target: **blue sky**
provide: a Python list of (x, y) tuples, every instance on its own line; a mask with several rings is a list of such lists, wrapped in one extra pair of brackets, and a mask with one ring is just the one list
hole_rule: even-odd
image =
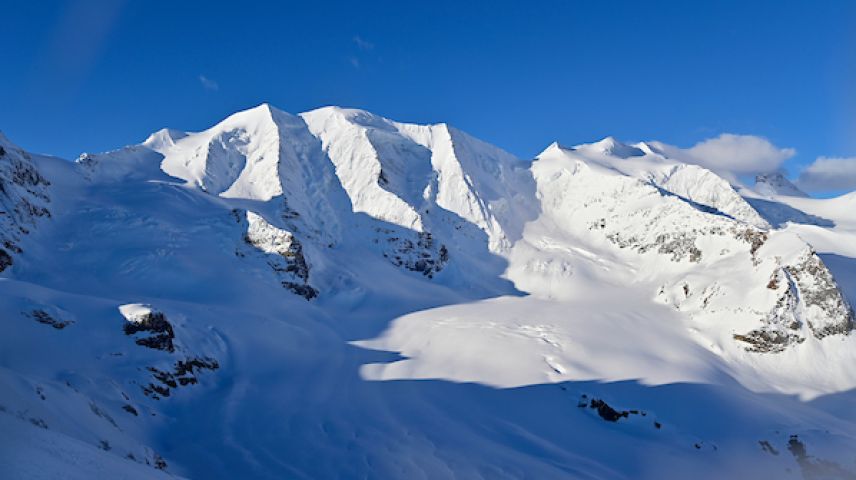
[(796, 150), (783, 164), (793, 175), (820, 156), (852, 161), (856, 148), (856, 1), (582, 2), (568, 1), (520, 2), (312, 2), (80, 1), (4, 2), (0, 36), (0, 127), (13, 141), (30, 150), (73, 158), (83, 151), (100, 151), (142, 141), (150, 132), (166, 126), (186, 130), (204, 129), (231, 113), (265, 101), (293, 113), (331, 104), (362, 108), (399, 121), (446, 122), (523, 157), (531, 157), (555, 140), (572, 145), (612, 135), (624, 140), (658, 140), (685, 148), (723, 133), (763, 136), (778, 147)]

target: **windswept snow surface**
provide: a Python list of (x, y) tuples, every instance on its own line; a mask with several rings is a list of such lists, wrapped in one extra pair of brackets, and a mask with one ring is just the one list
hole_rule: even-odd
[(656, 142), (625, 144), (613, 138), (572, 147), (553, 144), (529, 163), (444, 124), (423, 126), (396, 122), (359, 110), (329, 107), (294, 115), (263, 105), (231, 116), (202, 133), (163, 129), (139, 144), (69, 162), (27, 153), (0, 135), (0, 201), (5, 265), (0, 276), (0, 471), (10, 478), (167, 478), (587, 478), (592, 479), (855, 478), (856, 434), (853, 305), (856, 300), (856, 193), (825, 201), (732, 185), (711, 171), (667, 157)]

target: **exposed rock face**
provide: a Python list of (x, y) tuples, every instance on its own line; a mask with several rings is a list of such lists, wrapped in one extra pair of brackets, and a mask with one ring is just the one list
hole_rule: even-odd
[(640, 253), (645, 253), (651, 251), (655, 251), (661, 254), (669, 255), (670, 259), (675, 262), (679, 262), (685, 260), (696, 263), (702, 259), (702, 252), (695, 244), (695, 238), (687, 233), (668, 233), (659, 235), (649, 243), (635, 236), (624, 237), (621, 232), (614, 232), (605, 237), (621, 248), (631, 248), (636, 250)]
[[(175, 334), (172, 326), (163, 313), (149, 309), (142, 309), (126, 314), (127, 321), (122, 329), (127, 336), (135, 335), (135, 344), (158, 350), (166, 351), (171, 353), (175, 351), (175, 347), (173, 341)], [(150, 335), (137, 335), (142, 332)]]
[(247, 228), (244, 238), (246, 243), (265, 255), (267, 263), (280, 279), (282, 286), (309, 300), (318, 295), (318, 291), (309, 284), (310, 268), (303, 253), (303, 246), (292, 233), (272, 225), (259, 215), (248, 210), (245, 217)]
[(49, 181), (37, 170), (30, 155), (11, 144), (0, 132), (0, 273), (14, 263), (12, 255), (22, 253), (19, 243), (22, 236), (28, 234), (40, 218), (49, 218), (51, 214), (47, 207), (50, 201), (48, 194)]
[[(617, 422), (622, 419), (628, 419), (631, 415), (635, 416), (648, 417), (648, 412), (639, 409), (623, 410), (618, 410), (603, 400), (599, 398), (590, 397), (586, 394), (582, 394), (577, 403), (578, 408), (589, 408), (595, 410), (599, 417), (604, 420), (610, 422)], [(651, 424), (658, 430), (662, 428), (662, 424), (656, 420)]]
[(48, 325), (60, 331), (75, 322), (71, 320), (64, 320), (56, 318), (46, 311), (41, 309), (35, 309), (26, 314), (28, 316), (37, 322), (43, 324)]
[(849, 334), (853, 328), (854, 318), (853, 310), (840, 291), (831, 273), (816, 253), (810, 249), (806, 249), (794, 264), (787, 265), (785, 268), (797, 290), (800, 298), (805, 307), (806, 322), (812, 333), (820, 339), (830, 335)]
[(1, 272), (13, 264), (12, 257), (4, 250), (0, 248), (0, 272)]
[(420, 273), (430, 278), (443, 269), (449, 259), (448, 250), (445, 245), (437, 245), (431, 233), (423, 231), (415, 234), (406, 230), (398, 231), (387, 229), (378, 229), (377, 232), (381, 235), (381, 239), (378, 243), (386, 243), (383, 247), (383, 256), (394, 265), (412, 271)]
[[(796, 313), (798, 305), (796, 288), (787, 276), (784, 269), (777, 269), (767, 285), (768, 290), (783, 291), (772, 309), (761, 320), (761, 326), (745, 334), (734, 334), (735, 340), (747, 343), (747, 351), (759, 353), (777, 353), (783, 351), (789, 346), (803, 342), (805, 338), (801, 331), (802, 323), (797, 317)], [(780, 277), (786, 278), (783, 283)]]
[(185, 359), (176, 361), (173, 367), (169, 370), (165, 370), (154, 367), (148, 367), (147, 369), (158, 383), (150, 383), (142, 389), (144, 394), (155, 399), (162, 397), (170, 397), (171, 390), (183, 386), (198, 384), (198, 379), (197, 374), (204, 370), (214, 371), (220, 368), (219, 363), (215, 359), (207, 357), (190, 357)]
[(854, 312), (842, 294), (831, 273), (816, 253), (807, 247), (795, 260), (775, 270), (766, 288), (780, 294), (774, 306), (762, 320), (762, 326), (746, 334), (734, 334), (735, 339), (750, 344), (747, 350), (755, 352), (781, 352), (788, 346), (805, 341), (807, 335), (811, 335), (820, 340), (831, 335), (848, 335), (854, 328)]
[[(137, 345), (165, 352), (170, 363), (162, 363), (157, 366), (145, 367), (155, 381), (142, 386), (143, 394), (155, 400), (171, 396), (171, 389), (199, 383), (198, 374), (204, 370), (213, 371), (220, 368), (219, 362), (211, 356), (187, 352), (187, 348), (177, 349), (174, 343), (176, 336), (174, 327), (167, 319), (164, 313), (142, 304), (127, 304), (120, 307), (121, 312), (127, 321), (123, 328), (125, 335), (135, 335)], [(139, 413), (132, 406), (126, 405), (124, 409), (129, 413), (136, 415)], [(146, 336), (140, 335), (147, 332)]]

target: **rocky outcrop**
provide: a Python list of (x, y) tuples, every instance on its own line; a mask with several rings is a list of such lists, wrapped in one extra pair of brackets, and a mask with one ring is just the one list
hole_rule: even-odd
[(136, 307), (123, 310), (127, 321), (123, 328), (125, 335), (135, 336), (135, 344), (158, 350), (166, 351), (171, 353), (175, 351), (173, 340), (175, 336), (173, 327), (163, 313), (142, 305), (126, 305), (122, 307)]
[[(184, 386), (198, 384), (198, 374), (203, 371), (214, 371), (220, 368), (219, 362), (211, 356), (188, 352), (186, 347), (180, 350), (176, 348), (174, 341), (176, 337), (174, 326), (169, 322), (165, 314), (152, 308), (151, 306), (142, 304), (128, 304), (120, 306), (120, 311), (127, 321), (123, 328), (124, 334), (135, 336), (135, 344), (170, 354), (168, 364), (145, 367), (154, 381), (142, 386), (143, 394), (153, 399), (158, 399), (171, 396), (171, 390)], [(122, 409), (136, 416), (138, 412), (133, 406), (127, 405)]]
[(28, 153), (14, 146), (0, 132), (0, 273), (13, 264), (13, 255), (22, 253), (22, 249), (19, 245), (22, 236), (27, 235), (40, 218), (49, 218), (51, 214), (47, 206), (50, 202), (48, 193), (49, 182), (37, 169)]
[(180, 387), (197, 384), (199, 380), (197, 376), (200, 372), (207, 370), (214, 371), (220, 368), (219, 363), (215, 359), (208, 357), (189, 357), (175, 362), (171, 369), (161, 369), (154, 367), (147, 368), (157, 383), (152, 382), (143, 388), (143, 393), (147, 396), (156, 399), (163, 397), (169, 397), (171, 393), (171, 389), (175, 389)]
[(801, 331), (802, 323), (797, 317), (796, 311), (798, 306), (797, 293), (794, 285), (788, 281), (783, 285), (778, 277), (785, 277), (784, 270), (777, 270), (767, 285), (769, 290), (779, 290), (780, 286), (784, 286), (784, 291), (776, 302), (774, 306), (761, 321), (761, 326), (744, 334), (733, 334), (734, 339), (747, 344), (746, 351), (761, 353), (777, 353), (783, 351), (788, 347), (795, 344), (802, 343), (805, 339)]
[(4, 250), (0, 247), (0, 272), (1, 272), (13, 264), (12, 257)]
[[(767, 233), (755, 227), (718, 218), (713, 222), (700, 222), (696, 225), (684, 227), (677, 223), (669, 222), (668, 217), (677, 213), (668, 209), (651, 208), (634, 214), (646, 219), (647, 225), (644, 232), (636, 233), (629, 229), (621, 227), (624, 223), (620, 218), (614, 217), (610, 219), (602, 218), (590, 223), (590, 230), (604, 230), (606, 239), (620, 248), (634, 250), (640, 253), (654, 252), (668, 256), (671, 261), (676, 262), (686, 261), (699, 264), (705, 254), (698, 244), (710, 237), (720, 237), (727, 236), (748, 245), (750, 254), (754, 256), (755, 252), (763, 245), (767, 238)], [(653, 233), (659, 231), (663, 233)]]
[(233, 211), (240, 222), (246, 221), (246, 232), (244, 236), (244, 242), (253, 248), (253, 253), (262, 255), (268, 265), (278, 277), (282, 286), (296, 294), (309, 300), (318, 296), (318, 291), (309, 284), (310, 267), (303, 253), (303, 247), (293, 233), (279, 228), (272, 225), (259, 215), (250, 211), (245, 211), (245, 218), (241, 218), (240, 212)]
[(774, 306), (761, 320), (761, 326), (747, 333), (733, 335), (736, 340), (749, 344), (747, 351), (763, 353), (777, 353), (792, 345), (802, 343), (808, 334), (819, 340), (832, 335), (848, 335), (854, 328), (854, 312), (841, 292), (830, 271), (816, 253), (810, 248), (806, 247), (794, 260), (775, 269), (766, 286), (768, 290), (775, 291), (779, 296)]
[(427, 232), (414, 232), (403, 230), (398, 231), (386, 228), (375, 229), (381, 238), (375, 242), (382, 243), (382, 256), (395, 266), (420, 273), (429, 278), (433, 278), (435, 274), (442, 270), (449, 260), (448, 248), (444, 245), (436, 243), (431, 233)]
[[(583, 409), (588, 408), (595, 411), (599, 417), (605, 421), (614, 423), (620, 420), (630, 418), (631, 416), (648, 417), (648, 412), (638, 409), (620, 410), (615, 408), (602, 399), (590, 396), (586, 394), (582, 394), (577, 403), (577, 407)], [(658, 421), (654, 420), (652, 424), (655, 429), (660, 430), (663, 425)]]
[(789, 346), (802, 343), (808, 334), (819, 340), (832, 335), (848, 335), (854, 328), (854, 312), (842, 294), (830, 271), (815, 252), (807, 247), (794, 261), (775, 269), (765, 288), (780, 294), (774, 306), (761, 320), (761, 326), (747, 333), (733, 335), (736, 340), (749, 344), (746, 349), (751, 352), (768, 353), (779, 353)]
[(53, 327), (54, 329), (61, 330), (74, 323), (74, 320), (63, 320), (55, 317), (43, 309), (35, 309), (24, 314), (39, 323)]
[(814, 336), (820, 339), (830, 335), (848, 334), (853, 330), (854, 318), (854, 312), (841, 292), (830, 271), (816, 253), (810, 249), (806, 249), (799, 257), (797, 261), (784, 267), (798, 292), (800, 299), (805, 307), (806, 322)]

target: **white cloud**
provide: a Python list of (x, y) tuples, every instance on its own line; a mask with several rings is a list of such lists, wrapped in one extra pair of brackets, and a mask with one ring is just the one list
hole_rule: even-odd
[(219, 86), (217, 82), (206, 77), (206, 76), (199, 74), (198, 78), (204, 89), (211, 91), (219, 91)]
[(354, 42), (360, 50), (368, 51), (374, 49), (374, 44), (371, 42), (364, 39), (359, 36), (354, 36), (353, 39)]
[(798, 186), (807, 190), (824, 192), (850, 190), (856, 190), (856, 157), (844, 158), (836, 158), (820, 157), (800, 173), (798, 181)]
[(739, 135), (726, 133), (714, 138), (704, 140), (689, 148), (685, 149), (659, 143), (655, 144), (669, 156), (686, 162), (700, 165), (732, 179), (744, 175), (775, 171), (779, 169), (784, 161), (795, 155), (796, 151), (791, 148), (779, 148), (764, 138), (751, 135)]

